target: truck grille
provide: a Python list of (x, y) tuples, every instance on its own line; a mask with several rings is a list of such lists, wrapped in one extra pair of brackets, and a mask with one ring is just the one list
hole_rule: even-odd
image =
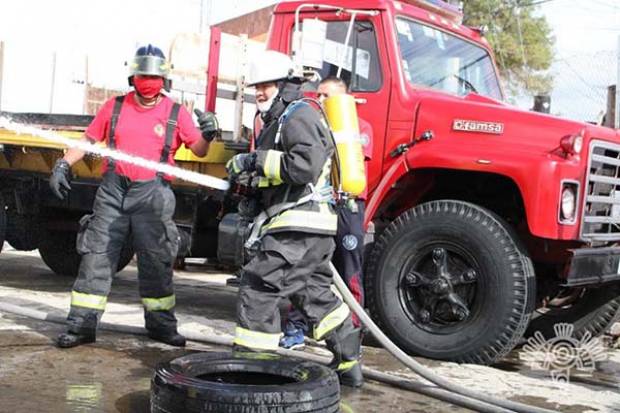
[(583, 240), (598, 241), (613, 241), (620, 240), (620, 145), (599, 141), (592, 141), (590, 145), (590, 152), (587, 177), (585, 190), (583, 214), (581, 229), (581, 236)]

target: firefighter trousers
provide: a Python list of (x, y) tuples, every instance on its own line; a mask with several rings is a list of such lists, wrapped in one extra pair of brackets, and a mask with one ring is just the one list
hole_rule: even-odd
[(262, 238), (259, 250), (253, 258), (242, 270), (237, 307), (237, 324), (235, 344), (253, 350), (274, 350), (278, 348), (281, 329), (279, 306), (281, 299), (289, 298), (293, 304), (314, 325), (313, 336), (318, 340), (325, 338), (347, 322), (350, 326), (350, 312), (347, 306), (331, 291), (332, 275), (329, 265), (334, 247), (334, 241), (332, 236), (289, 231), (266, 235)]
[(97, 192), (93, 208), (93, 213), (82, 218), (77, 240), (77, 250), (82, 257), (78, 276), (73, 286), (70, 312), (67, 321), (69, 332), (80, 334), (94, 334), (99, 320), (105, 308), (113, 277), (116, 272), (121, 251), (126, 241), (130, 238), (137, 256), (139, 289), (145, 312), (145, 325), (148, 330), (163, 333), (176, 332), (177, 321), (174, 314), (175, 298), (172, 279), (173, 263), (177, 253), (179, 234), (172, 219), (175, 208), (175, 198), (168, 182), (159, 177), (148, 181), (132, 181), (113, 172), (107, 172)]
[[(358, 303), (362, 306), (364, 305), (364, 293), (362, 268), (364, 244), (364, 231), (363, 227), (365, 206), (365, 201), (351, 199), (348, 204), (336, 206), (336, 210), (338, 217), (338, 227), (335, 239), (336, 246), (333, 255), (332, 262)], [(309, 329), (308, 322), (301, 312), (292, 305), (288, 312), (285, 330), (300, 329), (306, 333)], [(360, 327), (361, 323), (357, 315), (351, 314), (354, 327)]]

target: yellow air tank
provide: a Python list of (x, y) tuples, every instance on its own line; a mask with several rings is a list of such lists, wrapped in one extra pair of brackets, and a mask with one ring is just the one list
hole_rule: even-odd
[(340, 189), (344, 192), (352, 196), (358, 196), (363, 192), (366, 186), (366, 180), (363, 151), (360, 136), (358, 120), (355, 100), (352, 95), (342, 94), (331, 96), (324, 101), (324, 106), (330, 127), (333, 132), (336, 143), (338, 155), (340, 162)]

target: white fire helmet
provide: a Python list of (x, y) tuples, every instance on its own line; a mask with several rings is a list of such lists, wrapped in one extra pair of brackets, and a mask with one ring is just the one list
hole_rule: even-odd
[(302, 76), (295, 73), (295, 67), (291, 58), (287, 54), (272, 50), (266, 50), (260, 57), (251, 63), (247, 83), (248, 86), (254, 86), (261, 83), (274, 82), (289, 78)]

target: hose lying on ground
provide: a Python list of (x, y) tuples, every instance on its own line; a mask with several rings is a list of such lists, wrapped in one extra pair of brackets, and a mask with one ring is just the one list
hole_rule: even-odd
[[(363, 323), (386, 350), (414, 372), (439, 387), (423, 385), (407, 379), (364, 367), (363, 374), (368, 378), (397, 387), (415, 392), (460, 406), (484, 412), (550, 413), (554, 411), (485, 395), (450, 382), (434, 373), (429, 369), (413, 359), (392, 343), (374, 323), (357, 302), (348, 289), (335, 268), (331, 265), (334, 276), (334, 282), (346, 303), (358, 316)], [(11, 313), (40, 320), (64, 324), (67, 316), (57, 315), (6, 303), (0, 303), (0, 311)], [(232, 346), (232, 337), (211, 335), (189, 330), (182, 332), (188, 340), (224, 346)], [(133, 334), (146, 335), (146, 330), (141, 327), (101, 322), (99, 327), (104, 330)], [(329, 358), (291, 350), (279, 349), (277, 353), (326, 364), (330, 362)]]
[[(386, 384), (406, 390), (411, 391), (433, 398), (459, 406), (485, 413), (508, 413), (513, 411), (503, 408), (444, 390), (435, 386), (426, 385), (393, 375), (381, 372), (367, 367), (363, 367), (363, 373), (365, 377)], [(62, 324), (66, 324), (66, 315), (54, 314), (7, 303), (0, 303), (0, 311), (40, 320)], [(181, 332), (190, 341), (226, 346), (232, 346), (233, 337), (212, 335), (184, 329), (180, 325)], [(146, 335), (147, 331), (143, 327), (101, 322), (98, 327), (103, 330), (138, 335)], [(328, 357), (306, 353), (299, 351), (283, 349), (276, 351), (282, 355), (294, 357), (327, 365), (332, 360)]]

